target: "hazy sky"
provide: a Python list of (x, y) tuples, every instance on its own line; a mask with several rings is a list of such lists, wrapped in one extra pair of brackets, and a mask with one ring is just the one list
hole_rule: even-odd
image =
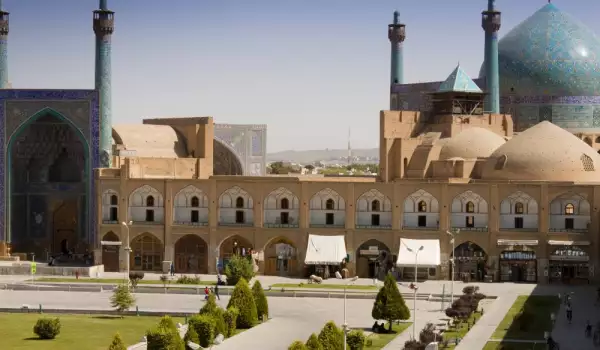
[[(370, 1), (348, 0), (255, 0), (109, 0), (109, 7), (116, 12), (116, 29), (113, 38), (113, 123), (138, 123), (143, 117), (162, 116), (213, 116), (218, 123), (268, 124), (268, 151), (292, 149), (346, 148), (348, 128), (352, 129), (352, 148), (376, 147), (378, 143), (379, 111), (388, 107), (390, 45), (386, 34), (395, 8), (401, 12), (401, 22), (407, 25), (407, 38), (405, 44), (405, 82), (443, 80), (459, 62), (472, 77), (477, 76), (483, 57), (484, 34), (480, 26), (480, 13), (488, 5), (486, 0), (382, 0)], [(11, 14), (9, 41), (9, 59), (10, 79), (14, 88), (94, 88), (94, 37), (92, 29), (92, 11), (98, 7), (98, 0), (4, 0), (4, 6)], [(503, 13), (501, 35), (546, 4), (544, 0), (497, 0), (497, 5)], [(589, 0), (554, 0), (555, 6), (574, 15), (599, 34), (600, 2)]]

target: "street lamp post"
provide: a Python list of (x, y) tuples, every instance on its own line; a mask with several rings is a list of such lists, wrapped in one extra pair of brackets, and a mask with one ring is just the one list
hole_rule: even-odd
[(126, 243), (124, 249), (126, 253), (126, 272), (125, 279), (127, 282), (128, 289), (129, 288), (129, 284), (130, 264), (130, 254), (131, 250), (130, 243), (130, 237), (129, 226), (133, 224), (132, 220), (128, 222), (123, 221), (122, 224), (123, 226), (126, 230)]
[(347, 322), (346, 315), (347, 297), (346, 299), (347, 293), (347, 286), (355, 282), (358, 278), (358, 276), (356, 276), (352, 278), (348, 280), (348, 281), (344, 286), (344, 317), (343, 330), (344, 334), (343, 339), (343, 349), (346, 350), (347, 348), (347, 337), (348, 327)]
[(453, 303), (454, 299), (454, 285), (455, 263), (455, 258), (454, 254), (455, 246), (455, 237), (460, 233), (460, 229), (455, 229), (457, 230), (453, 233), (449, 231), (446, 231), (447, 234), (451, 236), (452, 252), (451, 250), (452, 257), (450, 258), (450, 262), (452, 266), (451, 273), (451, 304)]
[(417, 281), (418, 263), (418, 256), (419, 252), (423, 250), (425, 246), (421, 246), (416, 250), (414, 250), (408, 247), (407, 246), (407, 250), (415, 255), (414, 274), (414, 284), (413, 291), (414, 289), (413, 302), (413, 324), (412, 335), (413, 339), (416, 339), (416, 317), (417, 317), (416, 313), (417, 289), (417, 285), (418, 279)]

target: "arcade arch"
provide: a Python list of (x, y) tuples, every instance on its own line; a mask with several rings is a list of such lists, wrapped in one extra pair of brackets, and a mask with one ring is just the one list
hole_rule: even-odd
[(455, 280), (461, 280), (466, 282), (475, 281), (483, 281), (488, 272), (487, 269), (487, 264), (488, 256), (484, 249), (477, 244), (469, 241), (457, 245), (452, 253), (452, 260), (455, 268), (451, 268), (451, 273), (454, 273)]
[(356, 275), (362, 278), (371, 278), (384, 279), (388, 271), (390, 270), (394, 263), (392, 254), (388, 246), (379, 240), (371, 239), (360, 245), (356, 251)]
[(254, 248), (252, 243), (247, 239), (239, 235), (234, 235), (225, 239), (220, 243), (219, 248), (219, 260), (218, 264), (224, 273), (225, 267), (233, 255), (246, 256), (251, 255)]
[(462, 230), (473, 231), (488, 231), (488, 203), (483, 197), (476, 193), (469, 190), (458, 195), (452, 200), (451, 215), (451, 226)]
[(174, 266), (175, 272), (180, 273), (208, 274), (208, 246), (202, 238), (193, 234), (187, 234), (177, 240), (174, 247), (175, 261)]
[(146, 271), (162, 271), (162, 264), (164, 253), (164, 247), (161, 241), (152, 234), (146, 232), (132, 239), (131, 246), (132, 251), (130, 264), (131, 270)]
[(298, 273), (298, 250), (294, 243), (289, 239), (285, 237), (275, 237), (266, 244), (264, 252), (264, 258), (265, 264), (264, 275), (283, 276), (296, 276)]
[[(119, 272), (119, 259), (120, 245), (102, 245), (102, 263), (104, 266), (104, 271), (109, 272)], [(118, 236), (114, 232), (110, 231), (103, 236), (102, 241), (111, 242), (119, 242), (120, 240)]]

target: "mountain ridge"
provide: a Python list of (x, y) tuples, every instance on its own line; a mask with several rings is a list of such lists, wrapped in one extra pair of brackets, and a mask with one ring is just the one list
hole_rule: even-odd
[[(329, 160), (342, 159), (348, 156), (348, 149), (319, 149), (315, 150), (300, 150), (302, 151), (289, 150), (267, 153), (267, 161), (271, 162), (278, 161), (301, 163), (310, 163), (320, 161), (325, 161)], [(352, 149), (352, 157), (371, 158), (379, 158), (379, 148), (367, 148), (365, 149)]]

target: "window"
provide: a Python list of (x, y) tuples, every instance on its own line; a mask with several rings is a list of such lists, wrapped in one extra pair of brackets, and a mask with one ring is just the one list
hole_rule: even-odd
[(584, 171), (593, 171), (595, 170), (594, 165), (592, 158), (591, 158), (585, 154), (582, 154), (580, 158)]
[(574, 205), (570, 203), (565, 206), (565, 215), (573, 215), (574, 213)]
[(236, 208), (244, 208), (244, 198), (240, 197), (237, 197), (236, 202)]
[(241, 224), (245, 222), (245, 218), (244, 211), (238, 210), (237, 212), (236, 210), (235, 222), (239, 224)]
[(110, 210), (110, 221), (118, 221), (118, 207), (111, 207)]
[(523, 227), (524, 221), (522, 217), (515, 217), (514, 220), (514, 228), (518, 229), (522, 229)]
[(425, 201), (420, 201), (418, 204), (418, 212), (427, 212), (427, 205)]
[(328, 199), (326, 202), (326, 210), (334, 210), (335, 206), (335, 203), (333, 199)]
[(467, 228), (471, 228), (475, 227), (474, 224), (474, 216), (466, 216), (465, 219)]
[(570, 230), (574, 229), (574, 219), (572, 218), (565, 218), (565, 229)]
[(426, 227), (427, 225), (427, 217), (424, 215), (419, 215), (418, 218), (418, 227)]
[(110, 205), (118, 205), (118, 197), (116, 195), (112, 195), (110, 198)]
[(280, 204), (281, 209), (289, 209), (289, 200), (286, 198), (282, 198)]
[(380, 226), (380, 215), (378, 214), (372, 214), (371, 217), (371, 226)]
[(191, 207), (199, 207), (199, 198), (195, 196), (191, 198)]
[(150, 195), (146, 199), (146, 206), (149, 207), (154, 207), (155, 204), (154, 197)]
[(146, 210), (145, 221), (148, 222), (154, 222), (154, 210), (150, 209), (148, 209)]
[(191, 222), (194, 223), (198, 223), (199, 221), (199, 211), (197, 210), (192, 210), (191, 213)]
[(379, 212), (381, 210), (380, 206), (380, 202), (377, 200), (373, 200), (371, 203), (371, 211), (375, 212)]
[(524, 207), (523, 203), (519, 202), (518, 201), (515, 205), (515, 213), (518, 214), (523, 214), (524, 212)]
[(475, 211), (475, 207), (474, 203), (469, 201), (466, 205), (466, 212), (469, 213), (474, 213)]
[(289, 224), (289, 213), (287, 212), (281, 212), (280, 214), (280, 218), (281, 224), (285, 224), (285, 225)]
[(334, 225), (334, 214), (332, 213), (327, 213), (326, 216), (326, 225)]

